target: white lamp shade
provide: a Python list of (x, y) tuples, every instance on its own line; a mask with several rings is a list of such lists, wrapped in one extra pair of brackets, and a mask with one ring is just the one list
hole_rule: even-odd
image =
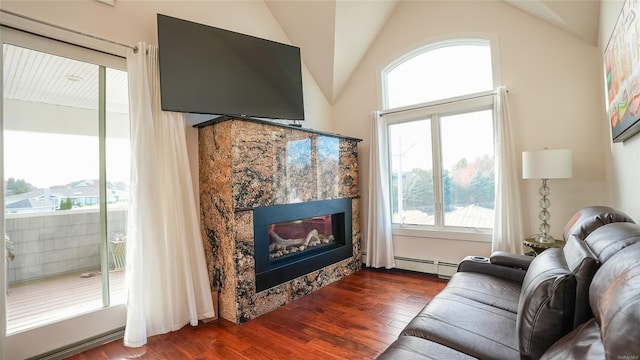
[(522, 153), (523, 179), (564, 179), (572, 177), (572, 154), (571, 150), (563, 149), (547, 149), (538, 151), (526, 151)]

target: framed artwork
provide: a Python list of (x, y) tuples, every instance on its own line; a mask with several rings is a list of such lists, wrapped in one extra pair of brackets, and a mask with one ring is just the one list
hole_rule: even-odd
[(607, 95), (607, 109), (611, 128), (612, 142), (621, 142), (640, 132), (640, 4), (639, 0), (626, 0), (624, 4), (604, 53), (604, 71)]

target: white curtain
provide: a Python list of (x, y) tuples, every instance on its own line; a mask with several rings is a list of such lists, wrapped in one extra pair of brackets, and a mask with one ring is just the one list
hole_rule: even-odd
[(366, 262), (367, 266), (378, 268), (380, 267), (389, 268), (395, 267), (391, 225), (391, 219), (389, 186), (388, 141), (386, 125), (379, 112), (373, 112), (372, 118), (369, 170), (369, 191), (367, 215), (366, 242)]
[(507, 91), (505, 86), (498, 87), (494, 102), (495, 124), (494, 128), (495, 150), (495, 216), (492, 241), (492, 251), (501, 250), (519, 254), (523, 253), (523, 243), (524, 235), (521, 211), (521, 203), (519, 185), (520, 173), (517, 166), (518, 158), (513, 143), (510, 117), (507, 99)]
[(157, 48), (140, 42), (136, 52), (130, 51), (127, 57), (127, 68), (129, 77), (131, 136), (131, 186), (127, 241), (126, 285), (128, 293), (127, 304), (127, 316), (124, 340), (126, 346), (135, 347), (145, 345), (147, 337), (176, 330), (189, 323), (195, 326), (199, 319), (214, 317), (214, 312), (192, 183), (185, 136), (185, 120), (183, 114), (160, 111), (159, 78)]

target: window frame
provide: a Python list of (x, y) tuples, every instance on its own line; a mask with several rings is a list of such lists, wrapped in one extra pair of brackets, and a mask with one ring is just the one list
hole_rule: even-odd
[[(452, 38), (426, 44), (406, 53), (393, 61), (380, 72), (381, 103), (383, 110), (381, 114), (385, 121), (386, 126), (424, 119), (431, 119), (431, 126), (435, 207), (441, 210), (443, 201), (442, 184), (442, 172), (440, 138), (440, 131), (439, 126), (441, 117), (485, 110), (495, 111), (494, 106), (495, 88), (500, 84), (499, 57), (499, 46), (496, 36), (484, 35), (480, 37), (470, 37)], [(461, 45), (481, 45), (490, 47), (493, 79), (493, 89), (475, 93), (394, 108), (388, 108), (388, 87), (386, 82), (387, 76), (391, 71), (404, 62), (420, 54), (446, 47)], [(493, 232), (493, 228), (472, 228), (444, 226), (444, 214), (438, 209), (434, 225), (421, 225), (392, 223), (392, 234), (401, 236), (427, 238), (449, 239), (490, 242)], [(390, 185), (393, 172), (388, 171)], [(391, 152), (388, 150), (388, 160), (391, 164)]]
[[(471, 33), (469, 34), (457, 34), (445, 35), (437, 39), (433, 39), (407, 52), (391, 61), (390, 63), (379, 71), (378, 83), (380, 91), (379, 103), (383, 112), (396, 111), (422, 106), (427, 106), (434, 103), (439, 103), (445, 101), (455, 101), (459, 98), (467, 98), (470, 94), (417, 104), (393, 108), (389, 108), (388, 99), (388, 87), (386, 81), (388, 73), (395, 69), (397, 66), (418, 55), (429, 51), (451, 46), (470, 45), (490, 46), (493, 83), (493, 90), (499, 86), (502, 82), (501, 76), (499, 39), (496, 34), (478, 33)], [(478, 96), (484, 92), (477, 92)]]
[[(0, 341), (1, 345), (0, 357), (21, 358), (67, 349), (70, 345), (85, 342), (93, 337), (116, 338), (122, 335), (126, 318), (126, 303), (105, 303), (105, 289), (109, 284), (103, 283), (103, 308), (83, 312), (70, 317), (16, 333), (6, 334), (6, 314), (0, 315)], [(1, 29), (2, 33), (2, 43), (18, 46), (94, 64), (100, 67), (127, 71), (126, 59), (112, 51), (100, 51), (101, 46), (92, 46), (84, 41), (63, 41), (64, 37), (58, 37), (38, 35), (39, 31), (29, 31), (31, 24), (20, 26), (23, 30), (6, 27), (3, 22)], [(4, 180), (4, 136), (0, 134), (0, 174)], [(101, 226), (106, 226), (106, 203), (100, 211)], [(5, 232), (5, 217), (4, 210), (0, 216), (0, 234)], [(4, 129), (4, 104), (0, 108), (0, 128)], [(106, 232), (101, 228), (102, 248), (106, 249)], [(100, 175), (105, 181), (104, 172), (105, 162), (103, 158)], [(4, 295), (0, 299), (0, 306), (5, 310), (6, 304)], [(105, 250), (101, 255), (103, 265), (107, 254)], [(33, 342), (33, 338), (46, 339), (48, 341)], [(4, 189), (0, 189), (0, 197), (4, 199)], [(0, 287), (3, 293), (7, 290), (3, 283)], [(99, 136), (106, 137), (105, 128)], [(103, 118), (99, 126), (104, 127), (104, 114)], [(104, 143), (102, 143), (100, 153), (104, 152)], [(51, 334), (63, 334), (53, 338)], [(5, 266), (5, 261), (1, 260), (0, 265)], [(5, 90), (0, 85), (0, 94)], [(75, 35), (68, 38), (71, 40), (76, 39)], [(5, 62), (0, 59), (0, 66)], [(4, 75), (0, 74), (1, 81)]]

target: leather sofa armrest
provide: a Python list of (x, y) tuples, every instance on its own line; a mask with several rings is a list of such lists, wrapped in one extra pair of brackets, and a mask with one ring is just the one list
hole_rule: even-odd
[(502, 278), (520, 283), (522, 283), (527, 270), (517, 267), (512, 267), (491, 263), (490, 258), (475, 256), (466, 256), (458, 266), (457, 272), (472, 272), (481, 273)]
[(525, 270), (527, 270), (530, 264), (534, 257), (532, 256), (515, 254), (503, 251), (497, 251), (491, 254), (490, 261), (493, 264), (505, 266), (515, 268), (519, 268)]

